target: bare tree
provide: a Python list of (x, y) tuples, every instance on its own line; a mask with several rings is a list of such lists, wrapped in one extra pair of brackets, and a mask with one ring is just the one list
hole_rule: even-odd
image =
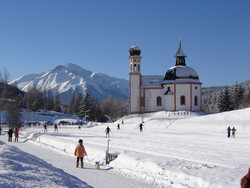
[(54, 111), (59, 112), (61, 112), (61, 102), (60, 98), (59, 93), (57, 90), (55, 95), (54, 102)]
[(18, 99), (14, 100), (11, 100), (9, 98), (6, 104), (6, 119), (9, 126), (9, 127), (13, 128), (17, 127), (15, 128), (19, 128), (21, 127), (20, 118), (21, 115), (19, 109), (19, 104), (18, 106), (19, 102)]

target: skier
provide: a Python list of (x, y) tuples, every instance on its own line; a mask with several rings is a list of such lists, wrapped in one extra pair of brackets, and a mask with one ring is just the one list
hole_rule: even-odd
[(12, 139), (13, 131), (11, 127), (8, 132), (8, 141), (11, 142), (12, 142)]
[(109, 127), (108, 125), (105, 131), (106, 133), (106, 139), (108, 135), (109, 138), (111, 136), (109, 135), (111, 130)]
[(232, 129), (232, 137), (236, 138), (235, 137), (235, 134), (236, 130), (234, 126)]
[(250, 169), (249, 167), (248, 174), (245, 175), (241, 180), (241, 188), (249, 188), (250, 186)]
[(58, 127), (56, 123), (54, 125), (54, 132), (58, 132)]
[(45, 122), (44, 127), (44, 133), (47, 132), (47, 124)]
[(227, 129), (228, 134), (228, 138), (230, 138), (230, 132), (231, 130), (230, 125)]
[(2, 129), (0, 125), (0, 136), (1, 134)]
[(83, 168), (83, 160), (84, 156), (88, 156), (87, 155), (86, 151), (83, 145), (83, 140), (81, 139), (79, 139), (78, 144), (75, 149), (74, 155), (77, 157), (76, 166), (77, 169), (79, 165), (79, 159), (80, 161), (80, 167)]
[(14, 131), (15, 137), (15, 142), (18, 142), (19, 132), (18, 128), (15, 128), (15, 133)]
[(140, 130), (140, 132), (143, 132), (143, 126), (142, 122), (139, 126)]
[(120, 130), (120, 124), (117, 125), (117, 130)]

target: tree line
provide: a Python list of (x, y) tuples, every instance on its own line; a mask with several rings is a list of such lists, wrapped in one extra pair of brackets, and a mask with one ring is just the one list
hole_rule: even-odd
[(218, 87), (214, 87), (202, 88), (202, 111), (209, 112), (221, 112), (240, 109), (250, 107), (250, 80), (244, 82), (239, 84), (237, 82), (235, 85), (228, 87), (222, 87), (224, 86)]

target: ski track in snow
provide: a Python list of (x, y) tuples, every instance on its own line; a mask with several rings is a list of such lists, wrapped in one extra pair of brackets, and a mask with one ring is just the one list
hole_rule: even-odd
[[(194, 113), (184, 112), (179, 112), (167, 113), (163, 112), (147, 114), (143, 117), (134, 114), (123, 118), (126, 124), (121, 124), (121, 120), (114, 123), (94, 124), (86, 126), (79, 130), (74, 126), (59, 126), (59, 132), (54, 134), (52, 126), (48, 128), (48, 133), (43, 133), (42, 127), (37, 127), (23, 128), (20, 132), (21, 139), (23, 143), (7, 143), (10, 145), (18, 146), (24, 150), (33, 153), (26, 147), (37, 148), (49, 155), (48, 159), (44, 156), (42, 160), (49, 161), (57, 168), (61, 169), (69, 174), (68, 178), (71, 179), (70, 175), (75, 176), (79, 181), (86, 182), (84, 185), (96, 187), (132, 187), (156, 187), (185, 188), (189, 187), (196, 188), (200, 187), (223, 188), (235, 188), (240, 187), (240, 180), (246, 173), (249, 167), (250, 151), (250, 128), (249, 124), (250, 120), (249, 114), (250, 108), (247, 109), (217, 114), (205, 115), (207, 114), (198, 115)], [(73, 153), (76, 145), (79, 138), (83, 138), (85, 147), (89, 156), (85, 159), (86, 167), (92, 170), (84, 174), (84, 177), (76, 173), (78, 169), (74, 168), (75, 160)], [(110, 147), (109, 150), (113, 153), (119, 153), (118, 158), (113, 161), (107, 166), (105, 164), (105, 154), (108, 140), (105, 136), (105, 129), (107, 125), (111, 127)], [(236, 138), (227, 138), (226, 128), (230, 125), (236, 127)], [(143, 118), (144, 124), (144, 132), (140, 133), (138, 127)], [(101, 165), (101, 170), (93, 170), (95, 162), (99, 161)], [(53, 159), (53, 155), (58, 156), (63, 162), (59, 162), (55, 159)], [(121, 130), (115, 129), (119, 122), (121, 126)], [(38, 157), (42, 154), (38, 151)], [(109, 179), (108, 183), (104, 183)], [(3, 136), (0, 137), (3, 141)], [(0, 159), (3, 160), (2, 155)]]

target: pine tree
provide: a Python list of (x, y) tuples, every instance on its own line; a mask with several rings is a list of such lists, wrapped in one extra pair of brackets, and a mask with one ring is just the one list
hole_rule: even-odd
[(244, 95), (244, 91), (242, 87), (243, 86), (238, 85), (237, 81), (236, 83), (237, 84), (232, 87), (231, 97), (232, 105), (232, 109), (239, 109), (244, 96), (243, 93)]
[(232, 109), (231, 104), (229, 93), (227, 86), (224, 90), (225, 91), (221, 90), (217, 103), (217, 110), (220, 112), (228, 111)]
[(86, 115), (90, 116), (91, 114), (92, 106), (91, 102), (91, 98), (89, 94), (87, 92), (79, 107), (79, 111), (78, 115), (81, 119), (82, 118)]
[(237, 107), (238, 109), (242, 108), (244, 104), (243, 105), (244, 95), (244, 90), (242, 86), (239, 86), (239, 90), (237, 98), (238, 102), (238, 106)]

